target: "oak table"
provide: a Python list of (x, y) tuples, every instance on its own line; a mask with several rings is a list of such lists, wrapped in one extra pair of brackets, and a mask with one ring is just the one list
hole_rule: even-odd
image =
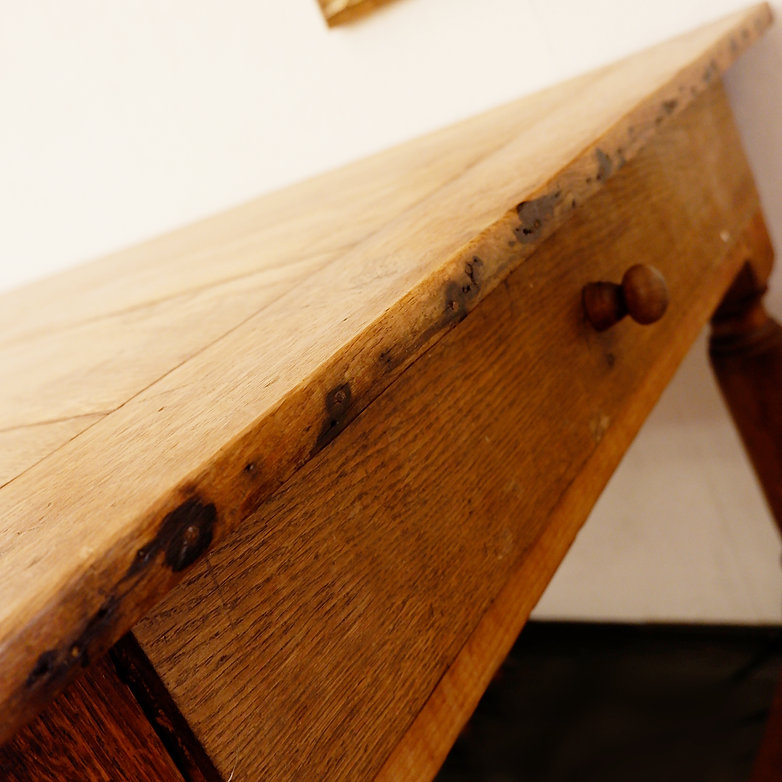
[[(587, 75), (179, 231), (0, 298), (0, 734), (4, 776), (17, 779), (37, 761), (37, 779), (90, 759), (94, 778), (116, 778), (116, 767), (140, 762), (144, 745), (151, 779), (427, 779), (433, 776), (636, 432), (700, 329), (713, 314), (713, 366), (777, 517), (782, 520), (782, 334), (760, 303), (773, 258), (755, 188), (719, 77), (772, 21), (764, 3)], [(119, 704), (97, 721), (123, 746), (111, 750), (90, 716), (98, 699)]]

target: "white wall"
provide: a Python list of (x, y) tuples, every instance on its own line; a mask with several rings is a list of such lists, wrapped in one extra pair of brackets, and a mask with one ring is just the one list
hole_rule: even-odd
[[(721, 0), (398, 0), (351, 26), (327, 31), (314, 0), (0, 0), (0, 290), (143, 239), (609, 61), (744, 5)], [(710, 386), (705, 366), (693, 357), (621, 469), (539, 609), (542, 615), (782, 621), (782, 587), (777, 540)], [(777, 246), (782, 247), (782, 31), (777, 27), (733, 69), (727, 81)], [(660, 505), (657, 487), (670, 484), (666, 495), (690, 500)], [(774, 298), (782, 313), (782, 279), (777, 274)], [(643, 514), (629, 496), (653, 498)]]

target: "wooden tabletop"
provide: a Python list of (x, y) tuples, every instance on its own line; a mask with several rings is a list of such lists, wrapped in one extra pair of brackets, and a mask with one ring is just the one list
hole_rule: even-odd
[(0, 740), (8, 737), (80, 669), (101, 654), (171, 589), (210, 546), (226, 538), (294, 473), (329, 444), (415, 361), (457, 325), (643, 148), (659, 129), (686, 110), (771, 22), (765, 3), (606, 68), (113, 256), (0, 297), (0, 573)]

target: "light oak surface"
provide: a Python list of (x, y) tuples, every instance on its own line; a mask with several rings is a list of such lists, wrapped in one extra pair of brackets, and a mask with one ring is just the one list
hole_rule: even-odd
[[(318, 454), (135, 629), (137, 637), (216, 765), (223, 771), (282, 779), (426, 779), (434, 773), (644, 417), (743, 261), (737, 239), (743, 230), (765, 248), (756, 194), (721, 87), (716, 83), (615, 176), (498, 288), (400, 377), (328, 448)], [(654, 259), (670, 288), (670, 311), (653, 327), (624, 322), (600, 335), (583, 319), (580, 297), (582, 286), (596, 279), (617, 279), (637, 261)]]
[(83, 665), (96, 656), (162, 597), (211, 541), (224, 540), (299, 467), (312, 459), (409, 366), (518, 268), (664, 126), (674, 121), (769, 23), (768, 7), (759, 6), (631, 59), (435, 135), (3, 298), (0, 308), (0, 361), (5, 379), (0, 396), (0, 434), (18, 450), (18, 457), (3, 462), (4, 483), (0, 491), (0, 655), (1, 737), (7, 737)]

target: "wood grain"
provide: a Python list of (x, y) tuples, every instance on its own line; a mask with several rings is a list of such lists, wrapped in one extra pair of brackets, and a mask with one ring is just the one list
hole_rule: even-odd
[[(387, 779), (429, 779), (516, 634), (633, 434), (736, 272), (740, 260), (721, 237), (727, 229), (736, 237), (757, 211), (758, 201), (723, 92), (716, 84), (648, 145), (462, 321), (418, 360), (337, 438), (291, 478), (233, 537), (220, 546), (135, 629), (137, 637), (220, 772), (279, 779), (371, 779), (382, 770)], [(603, 334), (594, 333), (581, 312), (581, 288), (592, 279), (620, 279), (629, 266), (654, 259), (670, 283), (670, 311), (653, 327), (623, 322)], [(469, 276), (480, 278), (482, 256), (473, 255)]]
[(111, 648), (108, 655), (119, 678), (129, 689), (175, 765), (187, 782), (222, 782), (223, 778), (216, 770), (211, 760), (193, 734), (190, 728), (132, 634), (128, 633)]
[(179, 782), (183, 779), (128, 689), (120, 681), (107, 659), (101, 659), (60, 694), (37, 719), (17, 734), (11, 742), (0, 748), (0, 775), (5, 782), (69, 782), (135, 780), (142, 782)]
[[(3, 384), (0, 417), (6, 430), (53, 426), (85, 415), (83, 431), (48, 432), (0, 491), (0, 736), (7, 737), (56, 692), (81, 665), (98, 656), (172, 587), (209, 546), (225, 539), (294, 472), (326, 447), (416, 359), (444, 337), (592, 197), (661, 130), (672, 123), (768, 25), (771, 12), (763, 4), (605, 69), (460, 126), (294, 188), (101, 263), (94, 264), (2, 300), (0, 367), (15, 383)], [(483, 260), (479, 284), (471, 262), (476, 256)]]
[(14, 426), (0, 432), (0, 486), (4, 485), (72, 439), (102, 418), (105, 413), (94, 413), (68, 417), (58, 420), (41, 421), (25, 425)]

